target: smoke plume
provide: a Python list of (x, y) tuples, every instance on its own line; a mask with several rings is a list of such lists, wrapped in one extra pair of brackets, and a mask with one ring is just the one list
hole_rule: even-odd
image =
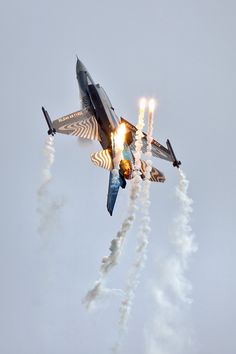
[[(129, 199), (129, 203), (127, 215), (122, 223), (121, 227), (116, 236), (111, 242), (110, 249), (109, 247), (110, 253), (108, 256), (103, 257), (100, 268), (100, 277), (95, 283), (92, 289), (88, 291), (87, 295), (85, 297), (82, 301), (89, 310), (96, 299), (102, 296), (103, 293), (107, 291), (107, 289), (104, 284), (105, 284), (105, 280), (109, 272), (118, 264), (123, 248), (125, 239), (128, 231), (132, 228), (134, 221), (136, 213), (138, 207), (137, 202), (140, 192), (141, 185), (140, 168), (140, 161), (142, 145), (142, 131), (144, 124), (144, 113), (145, 107), (144, 105), (140, 105), (139, 117), (135, 139), (135, 145), (136, 149), (135, 154), (135, 167), (134, 176), (131, 182), (130, 195)], [(116, 167), (113, 171), (113, 178), (116, 178), (118, 172)]]
[[(113, 352), (118, 352), (120, 347), (123, 335), (127, 329), (127, 324), (131, 311), (135, 294), (136, 288), (138, 287), (141, 273), (142, 270), (145, 266), (147, 255), (147, 249), (149, 241), (148, 236), (151, 230), (150, 225), (150, 217), (149, 213), (150, 199), (150, 175), (152, 167), (152, 162), (150, 159), (152, 155), (151, 152), (151, 147), (153, 127), (153, 117), (154, 107), (153, 102), (151, 99), (149, 102), (148, 124), (147, 135), (147, 150), (145, 155), (148, 159), (146, 162), (146, 168), (144, 176), (143, 188), (140, 194), (141, 214), (140, 225), (138, 235), (136, 250), (136, 254), (134, 262), (131, 268), (129, 273), (126, 287), (123, 300), (120, 306), (119, 331), (118, 335), (118, 339), (116, 343), (113, 348)], [(141, 124), (142, 128), (144, 125), (144, 115), (143, 120)], [(142, 144), (138, 146), (142, 148)], [(140, 155), (139, 158), (140, 161)]]
[(42, 181), (40, 186), (37, 192), (38, 202), (38, 206), (37, 211), (39, 215), (39, 220), (38, 233), (42, 236), (49, 232), (53, 230), (54, 227), (57, 222), (58, 217), (58, 213), (60, 209), (64, 203), (62, 199), (56, 198), (51, 198), (49, 190), (49, 186), (52, 179), (52, 175), (51, 171), (55, 158), (54, 136), (48, 136), (45, 142), (44, 149), (44, 154), (45, 158), (44, 165), (42, 171)]
[(187, 195), (189, 183), (183, 171), (179, 169), (179, 184), (176, 190), (176, 194), (179, 205), (179, 212), (173, 223), (170, 234), (171, 254), (160, 261), (159, 266), (158, 283), (154, 284), (152, 289), (156, 308), (156, 314), (147, 337), (147, 354), (178, 354), (191, 351), (192, 341), (190, 330), (185, 322), (189, 307), (192, 302), (192, 286), (186, 275), (191, 257), (197, 248), (190, 224), (193, 200)]
[(53, 136), (48, 136), (48, 137), (45, 142), (44, 150), (44, 154), (46, 158), (44, 166), (42, 172), (42, 181), (41, 185), (38, 190), (38, 196), (41, 197), (46, 193), (46, 191), (47, 187), (51, 180), (52, 179), (51, 168), (54, 162), (55, 157), (54, 138)]

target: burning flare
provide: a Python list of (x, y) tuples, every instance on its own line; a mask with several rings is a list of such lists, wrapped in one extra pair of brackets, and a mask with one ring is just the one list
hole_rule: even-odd
[(121, 123), (118, 128), (114, 136), (115, 143), (115, 147), (117, 150), (121, 150), (123, 151), (125, 141), (126, 129), (125, 123)]
[(149, 113), (150, 111), (153, 115), (155, 108), (155, 104), (156, 106), (155, 101), (154, 99), (150, 99), (149, 102)]
[[(121, 123), (117, 129), (114, 133), (111, 133), (112, 148), (113, 152), (113, 157), (114, 169), (118, 171), (119, 171), (119, 166), (120, 162), (123, 158), (124, 142), (125, 142), (126, 128), (125, 123)], [(113, 174), (118, 174), (114, 172)]]
[(141, 112), (144, 113), (146, 108), (146, 98), (141, 98), (143, 99), (140, 99), (139, 107)]

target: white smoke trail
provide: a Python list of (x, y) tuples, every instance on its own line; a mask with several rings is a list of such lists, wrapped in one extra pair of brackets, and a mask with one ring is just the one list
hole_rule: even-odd
[(92, 307), (96, 299), (103, 296), (108, 290), (105, 286), (105, 281), (106, 277), (111, 270), (117, 265), (121, 255), (123, 248), (123, 246), (127, 232), (131, 229), (135, 218), (136, 208), (136, 200), (138, 196), (138, 192), (137, 185), (133, 184), (131, 187), (130, 196), (130, 202), (128, 210), (128, 215), (124, 220), (122, 224), (121, 228), (118, 232), (115, 238), (111, 241), (110, 252), (109, 256), (103, 257), (102, 262), (100, 268), (100, 278), (95, 282), (94, 287), (90, 290), (82, 301), (89, 310)]
[(179, 213), (174, 220), (174, 224), (172, 230), (171, 237), (171, 241), (175, 249), (179, 262), (179, 273), (178, 271), (179, 277), (175, 277), (177, 281), (175, 285), (175, 292), (181, 300), (187, 302), (191, 303), (191, 283), (186, 279), (184, 274), (188, 267), (190, 259), (193, 253), (197, 251), (197, 246), (195, 242), (195, 237), (193, 233), (190, 225), (193, 201), (188, 195), (189, 182), (186, 177), (183, 171), (180, 169), (178, 170), (180, 178), (178, 187), (176, 188), (176, 192), (177, 198), (179, 202), (180, 208)]
[[(117, 352), (119, 351), (123, 335), (127, 329), (127, 324), (131, 311), (135, 294), (136, 289), (139, 285), (139, 281), (142, 269), (144, 268), (147, 256), (147, 247), (149, 242), (148, 237), (151, 230), (150, 225), (149, 207), (150, 205), (150, 177), (152, 166), (152, 162), (150, 159), (152, 155), (151, 152), (152, 145), (151, 147), (153, 128), (153, 123), (154, 101), (150, 99), (149, 104), (148, 124), (147, 135), (147, 150), (145, 155), (148, 159), (146, 162), (146, 166), (143, 187), (141, 194), (141, 217), (136, 250), (136, 257), (129, 274), (123, 300), (121, 304), (120, 309), (119, 328), (118, 339), (113, 348), (113, 352)], [(144, 122), (141, 124), (144, 125)]]
[(194, 235), (190, 224), (193, 200), (187, 195), (189, 183), (183, 171), (179, 169), (179, 184), (176, 189), (176, 193), (179, 204), (179, 212), (174, 221), (170, 236), (170, 240), (172, 247), (172, 254), (160, 262), (159, 269), (159, 273), (158, 285), (153, 286), (153, 291), (157, 313), (147, 336), (147, 354), (178, 354), (190, 351), (192, 342), (191, 337), (191, 333), (184, 323), (186, 314), (192, 301), (191, 294), (192, 290), (192, 286), (186, 275), (191, 257), (197, 250), (197, 246), (194, 239)]
[[(131, 181), (131, 187), (130, 192), (128, 212), (126, 217), (122, 223), (121, 228), (118, 232), (115, 238), (111, 241), (110, 252), (109, 256), (103, 257), (101, 266), (100, 267), (100, 277), (95, 283), (92, 289), (88, 291), (85, 297), (82, 301), (89, 310), (93, 305), (96, 300), (109, 290), (104, 285), (106, 277), (111, 270), (118, 264), (120, 257), (122, 253), (123, 247), (127, 232), (132, 228), (138, 206), (137, 205), (137, 200), (139, 196), (140, 192), (141, 182), (140, 172), (139, 172), (141, 164), (140, 161), (142, 145), (142, 131), (144, 124), (145, 105), (145, 101), (143, 99), (140, 103), (139, 117), (135, 139), (135, 166), (134, 177)], [(117, 169), (113, 169), (113, 178), (116, 178), (117, 174)]]
[(38, 202), (38, 206), (37, 210), (40, 218), (39, 222), (38, 231), (41, 236), (51, 230), (57, 221), (58, 211), (64, 203), (63, 200), (55, 199), (50, 198), (48, 188), (50, 183), (52, 179), (51, 169), (55, 159), (54, 137), (49, 135), (45, 142), (44, 149), (45, 161), (44, 166), (42, 172), (42, 182), (37, 192)]
[(54, 162), (55, 157), (54, 138), (54, 137), (50, 135), (46, 140), (45, 143), (44, 150), (44, 154), (46, 158), (45, 165), (43, 168), (42, 173), (42, 183), (38, 190), (38, 195), (39, 197), (43, 196), (46, 192), (47, 187), (50, 182), (52, 178), (51, 172), (51, 168)]

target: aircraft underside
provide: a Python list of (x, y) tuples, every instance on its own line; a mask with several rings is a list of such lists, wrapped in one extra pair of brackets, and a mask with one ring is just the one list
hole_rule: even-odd
[[(43, 107), (42, 109), (49, 128), (48, 133), (52, 135), (58, 133), (75, 136), (86, 139), (99, 141), (103, 149), (91, 155), (91, 161), (97, 166), (110, 171), (107, 204), (108, 211), (112, 215), (119, 188), (125, 188), (126, 184), (126, 180), (132, 179), (135, 171), (135, 161), (133, 152), (135, 152), (135, 136), (137, 131), (136, 127), (126, 120), (117, 116), (105, 92), (100, 86), (93, 83), (92, 79), (81, 62), (77, 60), (77, 78), (79, 84), (83, 109), (61, 117), (52, 122), (47, 111)], [(151, 155), (172, 162), (174, 166), (178, 167), (181, 163), (176, 158), (169, 140), (167, 140), (167, 148), (166, 148), (153, 139), (151, 143)], [(164, 174), (154, 167), (151, 168), (149, 179), (154, 182), (164, 182), (165, 178)], [(114, 138), (122, 125), (124, 130), (122, 143), (118, 150)], [(139, 174), (144, 179), (146, 175), (147, 163), (141, 159), (140, 163)], [(142, 132), (142, 152), (146, 153), (148, 145), (147, 135)], [(118, 174), (115, 179), (113, 172), (116, 168)]]

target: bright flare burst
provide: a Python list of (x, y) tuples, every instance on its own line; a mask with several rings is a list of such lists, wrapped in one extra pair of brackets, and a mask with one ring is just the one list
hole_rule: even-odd
[(150, 99), (149, 102), (149, 112), (152, 112), (153, 113), (155, 109), (156, 103), (155, 105), (155, 100), (154, 99)]
[(118, 151), (119, 150), (123, 151), (125, 139), (126, 132), (126, 128), (125, 123), (121, 123), (118, 128), (114, 136), (115, 142), (115, 147)]
[(147, 157), (151, 157), (151, 144), (152, 140), (153, 126), (153, 116), (156, 105), (156, 103), (154, 99), (150, 99), (149, 101), (148, 108), (149, 106), (148, 119), (148, 125), (147, 138), (148, 142), (147, 153), (149, 156)]
[(114, 175), (118, 176), (120, 174), (118, 173), (119, 169), (120, 162), (123, 158), (123, 154), (125, 139), (126, 132), (126, 128), (125, 123), (121, 123), (117, 129), (114, 133), (111, 133), (111, 137), (113, 153), (114, 172), (113, 175), (116, 176)]
[(146, 98), (142, 98), (141, 100), (140, 98), (140, 102), (139, 105), (140, 111), (144, 113), (144, 112), (146, 108)]

